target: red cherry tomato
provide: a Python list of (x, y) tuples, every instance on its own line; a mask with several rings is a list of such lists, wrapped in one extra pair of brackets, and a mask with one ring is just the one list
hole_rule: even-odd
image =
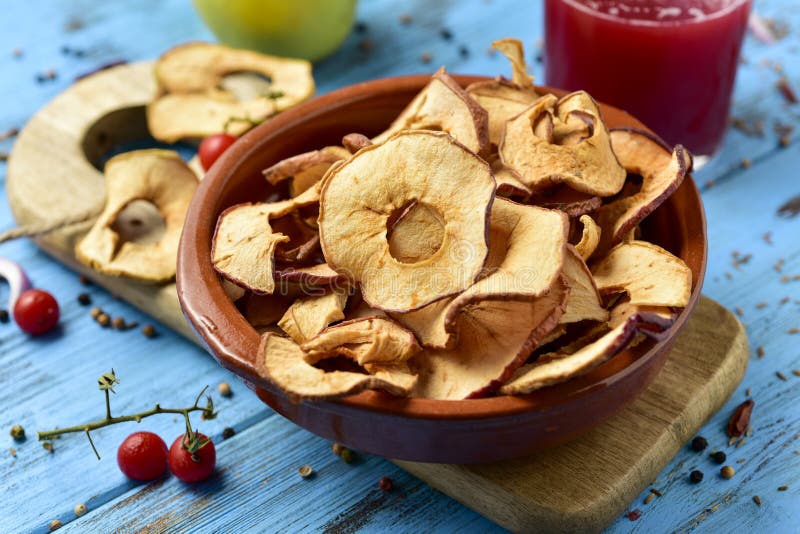
[(198, 153), (203, 169), (207, 171), (213, 164), (237, 139), (235, 136), (223, 133), (211, 135), (203, 139), (198, 149)]
[(13, 313), (14, 319), (22, 330), (32, 335), (37, 335), (45, 333), (49, 331), (58, 323), (59, 317), (59, 306), (55, 298), (48, 292), (38, 289), (29, 289), (21, 294), (14, 306)]
[(196, 432), (192, 435), (181, 435), (172, 444), (169, 451), (169, 468), (176, 477), (185, 482), (198, 482), (204, 480), (210, 476), (214, 469), (216, 461), (216, 454), (213, 442), (209, 441), (193, 453), (187, 450), (192, 439), (203, 441), (208, 438), (204, 435)]
[(165, 442), (157, 435), (151, 432), (141, 431), (132, 434), (126, 438), (120, 446), (117, 453), (117, 462), (122, 472), (131, 479), (139, 481), (149, 481), (163, 476), (167, 469), (168, 450)]

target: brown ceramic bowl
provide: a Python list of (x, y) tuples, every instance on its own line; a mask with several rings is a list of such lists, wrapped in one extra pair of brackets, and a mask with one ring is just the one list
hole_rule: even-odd
[[(706, 239), (703, 206), (693, 180), (687, 178), (679, 189), (641, 225), (646, 237), (682, 258), (694, 273), (691, 300), (663, 342), (648, 341), (618, 355), (584, 376), (522, 396), (505, 396), (459, 401), (396, 398), (381, 391), (365, 392), (335, 401), (294, 403), (256, 372), (255, 360), (260, 338), (227, 297), (210, 261), (210, 249), (217, 215), (232, 204), (264, 198), (269, 189), (260, 171), (283, 158), (327, 145), (338, 144), (343, 135), (356, 131), (371, 136), (381, 131), (429, 80), (429, 76), (407, 76), (366, 82), (350, 86), (304, 103), (253, 129), (223, 155), (202, 181), (188, 213), (179, 249), (177, 283), (179, 296), (185, 315), (197, 334), (221, 365), (242, 377), (264, 402), (293, 422), (321, 436), (352, 448), (390, 458), (414, 461), (457, 463), (486, 462), (528, 454), (568, 441), (592, 428), (630, 402), (652, 381), (664, 363), (675, 338), (688, 319), (699, 298), (706, 265)], [(609, 127), (645, 127), (633, 117), (608, 105), (601, 110)], [(458, 75), (456, 79), (463, 85), (486, 78)], [(561, 91), (545, 87), (541, 90), (561, 95)]]

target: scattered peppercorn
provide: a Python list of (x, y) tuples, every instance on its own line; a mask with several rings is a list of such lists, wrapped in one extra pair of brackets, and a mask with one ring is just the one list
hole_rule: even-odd
[(90, 295), (87, 293), (80, 293), (77, 298), (77, 300), (81, 306), (86, 306), (90, 305), (92, 301)]
[(378, 487), (382, 490), (388, 492), (392, 491), (393, 487), (393, 482), (391, 478), (385, 476), (380, 479), (378, 483)]
[(142, 333), (145, 337), (152, 338), (156, 337), (157, 333), (154, 327), (154, 326), (147, 324), (149, 325), (144, 325), (142, 328)]
[(333, 453), (338, 456), (344, 448), (341, 444), (337, 443), (333, 443), (331, 447)]
[(112, 322), (112, 326), (116, 329), (120, 330), (124, 330), (126, 327), (126, 323), (124, 319), (125, 318), (119, 317), (115, 317)]
[(707, 448), (708, 444), (707, 440), (704, 437), (698, 436), (692, 440), (691, 445), (692, 450), (699, 452), (703, 451)]
[(339, 455), (344, 462), (349, 464), (356, 460), (356, 454), (352, 450), (343, 447), (339, 454)]
[(90, 314), (92, 318), (96, 319), (103, 313), (101, 309), (99, 307), (95, 307), (90, 310)]
[(0, 309), (0, 323), (8, 323), (10, 319), (10, 317), (8, 311), (4, 309)]
[(759, 506), (763, 505), (762, 504), (762, 502), (759, 496), (758, 495), (754, 495), (756, 496), (753, 496), (753, 501)]
[(49, 522), (49, 529), (51, 532), (57, 530), (62, 527), (62, 523), (59, 519), (55, 519)]
[(698, 483), (702, 481), (704, 477), (703, 473), (699, 470), (695, 470), (690, 473), (690, 481), (694, 483)]
[(92, 285), (92, 283), (90, 279), (83, 275), (80, 275), (78, 279), (80, 284), (85, 286)]
[(466, 46), (462, 45), (458, 48), (459, 55), (463, 58), (465, 58), (465, 59), (469, 57), (470, 53), (469, 49)]
[(765, 351), (763, 347), (761, 346), (760, 345), (757, 349), (757, 356), (762, 359), (765, 354)]
[(229, 384), (226, 382), (221, 382), (218, 386), (218, 390), (221, 396), (226, 397), (226, 398), (231, 397), (233, 393), (231, 388)]
[(357, 21), (354, 26), (354, 29), (356, 33), (364, 33), (368, 30), (367, 24), (361, 21)]
[(439, 33), (442, 38), (447, 41), (451, 41), (453, 37), (453, 36), (452, 32), (448, 29), (446, 28), (442, 28)]
[(303, 478), (309, 478), (313, 473), (313, 468), (309, 465), (304, 465), (299, 468), (298, 469), (298, 474)]
[(726, 454), (722, 451), (719, 451), (715, 452), (710, 455), (715, 463), (719, 464), (723, 464), (726, 460), (727, 458)]
[(73, 511), (76, 516), (80, 517), (86, 514), (88, 510), (87, 506), (82, 503), (80, 503), (75, 506)]
[(778, 491), (787, 491), (789, 488), (789, 486), (785, 485), (784, 485), (777, 488)]
[(733, 467), (729, 466), (725, 466), (721, 468), (720, 473), (723, 478), (728, 479), (732, 478), (735, 474), (735, 471)]
[(634, 521), (638, 520), (641, 516), (641, 512), (638, 508), (633, 510), (626, 513), (626, 516), (629, 520)]
[(225, 427), (222, 432), (222, 438), (226, 440), (234, 436), (236, 432), (233, 428), (229, 427)]
[(743, 158), (740, 163), (741, 167), (745, 169), (752, 167), (752, 162), (750, 159), (744, 158)]
[(13, 425), (10, 430), (10, 436), (16, 441), (21, 441), (25, 440), (25, 432), (24, 428), (20, 425)]
[(111, 324), (111, 319), (109, 315), (105, 313), (101, 312), (98, 316), (97, 314), (96, 320), (100, 326), (105, 327), (109, 326), (110, 322)]

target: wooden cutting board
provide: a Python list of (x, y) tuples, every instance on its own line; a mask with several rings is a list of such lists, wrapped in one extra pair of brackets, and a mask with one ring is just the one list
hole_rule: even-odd
[[(464, 466), (395, 462), (400, 466), (469, 507), (514, 531), (598, 531), (619, 516), (714, 412), (719, 409), (739, 383), (745, 371), (749, 352), (743, 327), (732, 314), (713, 301), (703, 298), (676, 344), (662, 372), (642, 396), (624, 410), (582, 438), (561, 447), (526, 458), (490, 464)], [(103, 176), (95, 165), (106, 151), (118, 143), (147, 138), (143, 107), (155, 92), (151, 62), (120, 66), (78, 82), (35, 115), (21, 132), (9, 160), (7, 180), (8, 199), (18, 224), (43, 223), (83, 211), (101, 209), (104, 196)], [(151, 285), (100, 275), (76, 261), (73, 253), (75, 242), (86, 232), (91, 223), (83, 223), (38, 239), (36, 243), (51, 255), (188, 338), (196, 341), (180, 310), (175, 285)]]

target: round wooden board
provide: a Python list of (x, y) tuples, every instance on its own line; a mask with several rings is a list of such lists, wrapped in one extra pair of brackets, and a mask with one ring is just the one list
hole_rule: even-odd
[[(155, 95), (156, 85), (152, 72), (154, 62), (140, 62), (115, 67), (95, 74), (77, 82), (34, 115), (19, 134), (8, 163), (7, 180), (7, 195), (12, 212), (19, 226), (56, 220), (89, 210), (99, 211), (103, 205), (105, 193), (103, 176), (99, 168), (102, 156), (111, 148), (121, 143), (148, 138), (144, 107)], [(87, 221), (36, 239), (38, 245), (55, 258), (194, 341), (193, 333), (184, 319), (178, 302), (175, 284), (154, 285), (103, 275), (77, 261), (74, 255), (74, 246), (92, 224)]]

